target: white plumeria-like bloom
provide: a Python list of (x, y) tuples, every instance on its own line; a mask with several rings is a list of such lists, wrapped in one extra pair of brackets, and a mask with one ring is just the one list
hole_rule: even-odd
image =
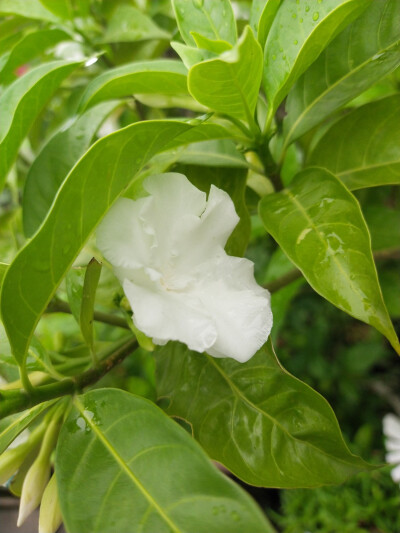
[(386, 456), (386, 460), (388, 463), (396, 465), (394, 469), (391, 472), (392, 479), (397, 483), (400, 483), (400, 418), (392, 414), (386, 414), (383, 419), (383, 432), (386, 438), (385, 443), (387, 452)]
[(142, 186), (150, 195), (136, 200), (121, 198), (112, 207), (100, 225), (97, 234), (97, 244), (104, 256), (112, 265), (132, 308), (134, 325), (160, 346), (171, 340), (181, 341), (194, 351), (205, 352), (216, 357), (231, 357), (242, 363), (250, 359), (268, 338), (272, 325), (272, 316), (269, 293), (257, 284), (254, 278), (253, 263), (247, 259), (227, 255), (224, 248), (229, 237), (239, 220), (232, 201), (227, 193), (212, 185), (208, 196), (191, 184), (183, 174), (167, 173), (147, 178)]

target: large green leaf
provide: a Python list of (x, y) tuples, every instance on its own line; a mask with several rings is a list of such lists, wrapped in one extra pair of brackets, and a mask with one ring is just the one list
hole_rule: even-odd
[(156, 25), (151, 18), (138, 9), (128, 4), (123, 3), (116, 6), (105, 31), (99, 40), (100, 42), (105, 43), (133, 42), (142, 40), (155, 39), (170, 39), (171, 35), (167, 32)]
[(344, 183), (351, 190), (375, 186), (400, 183), (400, 95), (396, 94), (378, 101), (370, 103), (355, 110), (335, 123), (319, 141), (315, 147), (309, 160), (309, 164), (324, 167), (336, 174)]
[(281, 5), (274, 19), (266, 41), (264, 59), (264, 85), (270, 106), (269, 115), (270, 119), (295, 81), (314, 61), (332, 39), (366, 8), (371, 0), (327, 0), (315, 2), (311, 2), (292, 0), (285, 0)]
[(2, 94), (0, 98), (0, 190), (10, 168), (16, 157), (20, 145), (33, 123), (36, 117), (49, 99), (61, 83), (80, 63), (69, 61), (54, 61), (36, 67), (10, 85)]
[(119, 102), (113, 101), (107, 101), (94, 106), (76, 118), (69, 127), (62, 129), (49, 140), (34, 161), (29, 170), (25, 184), (23, 199), (23, 224), (25, 234), (29, 237), (34, 233), (43, 221), (50, 208), (57, 191), (70, 170), (88, 148), (97, 130), (108, 115), (115, 109)]
[(82, 97), (81, 104), (81, 108), (84, 109), (97, 103), (107, 99), (112, 99), (132, 95), (136, 93), (145, 94), (158, 94), (174, 96), (183, 95), (188, 95), (187, 84), (187, 71), (184, 65), (180, 61), (174, 60), (162, 60), (157, 60), (133, 63), (112, 69), (110, 69), (95, 78), (87, 87)]
[(0, 263), (0, 289), (1, 287), (3, 278), (9, 265), (5, 263), (1, 262)]
[(0, 69), (0, 77), (2, 84), (8, 84), (16, 78), (15, 70), (20, 66), (28, 62), (59, 42), (71, 39), (71, 35), (60, 29), (44, 29), (29, 33), (22, 38), (14, 47), (8, 56), (6, 62)]
[(201, 35), (210, 39), (217, 40), (222, 40), (234, 44), (237, 37), (236, 24), (230, 0), (191, 0), (171, 0), (174, 10), (179, 30), (185, 42), (189, 45), (195, 45), (195, 41), (190, 32), (196, 32)]
[(217, 58), (208, 60), (195, 65), (189, 70), (188, 81), (189, 91), (197, 101), (213, 110), (246, 120), (250, 123), (254, 122), (253, 116), (257, 102), (262, 72), (262, 50), (251, 29), (248, 25), (236, 46)]
[[(103, 138), (96, 142), (74, 167), (63, 183), (48, 215), (40, 229), (34, 236), (20, 251), (8, 269), (3, 281), (1, 297), (1, 307), (3, 320), (14, 354), (19, 364), (23, 364), (31, 336), (41, 315), (46, 308), (57, 287), (88, 238), (116, 198), (125, 190), (136, 175), (155, 153), (163, 149), (204, 139), (223, 137), (224, 128), (213, 125), (200, 125), (196, 128), (183, 122), (172, 121), (151, 121), (136, 123)], [(183, 135), (192, 129), (198, 131), (189, 136)]]
[[(23, 430), (51, 405), (57, 400), (51, 400), (37, 405), (28, 410), (7, 417), (0, 420), (0, 455), (4, 451)], [(2, 401), (1, 396), (1, 390), (0, 393), (0, 402)]]
[[(39, 0), (42, 5), (48, 10), (55, 14), (57, 16), (63, 19), (67, 19), (72, 17), (73, 13), (72, 5), (71, 4), (71, 0)], [(81, 1), (80, 3), (86, 3)]]
[(182, 418), (190, 423), (195, 437), (212, 458), (222, 463), (237, 476), (252, 485), (271, 487), (315, 487), (320, 485), (341, 483), (349, 476), (368, 467), (365, 462), (350, 453), (342, 438), (337, 421), (330, 406), (319, 394), (284, 370), (276, 358), (271, 344), (267, 343), (251, 360), (243, 364), (230, 359), (217, 359), (188, 350), (185, 346), (177, 343), (170, 343), (156, 354), (158, 392), (161, 397), (169, 399), (168, 414)]
[(237, 150), (235, 143), (227, 139), (221, 139), (190, 144), (179, 154), (178, 158), (179, 162), (188, 164), (204, 166), (231, 167), (244, 168), (248, 168), (248, 163), (242, 153)]
[(370, 324), (386, 336), (396, 350), (400, 353), (400, 345), (384, 303), (371, 250), (371, 242), (368, 229), (356, 199), (336, 177), (324, 169), (318, 168), (310, 168), (298, 174), (292, 182), (290, 187), (279, 193), (264, 196), (259, 205), (259, 212), (266, 229), (275, 239), (292, 262), (300, 269), (307, 280), (316, 291), (339, 308), (358, 319)]
[(25, 17), (53, 22), (58, 20), (54, 14), (46, 9), (39, 0), (23, 0), (0, 0), (0, 15), (18, 15)]
[(218, 470), (190, 436), (153, 404), (146, 400), (116, 389), (99, 389), (75, 398), (73, 408), (61, 431), (57, 447), (56, 468), (60, 502), (64, 522), (69, 533), (101, 533), (114, 531), (120, 533), (226, 533), (240, 533), (247, 531), (254, 533), (267, 533), (273, 531), (267, 520), (248, 495)]
[(341, 106), (361, 93), (400, 64), (400, 2), (396, 0), (379, 0), (373, 2), (363, 14), (335, 39), (298, 81), (289, 94), (286, 106), (287, 115), (284, 121), (284, 132), (286, 145), (312, 128)]

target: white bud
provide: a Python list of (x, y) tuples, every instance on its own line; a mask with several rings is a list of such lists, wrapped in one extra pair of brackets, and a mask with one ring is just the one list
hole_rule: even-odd
[(17, 524), (18, 527), (22, 525), (26, 519), (39, 505), (44, 491), (50, 477), (50, 463), (49, 459), (43, 458), (39, 455), (28, 471), (23, 484)]
[(38, 533), (55, 533), (62, 523), (62, 517), (59, 503), (57, 483), (56, 478), (56, 474), (54, 473), (46, 487), (45, 491), (44, 491), (40, 507), (39, 524), (39, 529)]

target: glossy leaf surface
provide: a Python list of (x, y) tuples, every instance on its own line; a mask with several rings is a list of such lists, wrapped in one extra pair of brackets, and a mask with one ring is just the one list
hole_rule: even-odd
[(104, 100), (130, 96), (136, 93), (145, 94), (159, 94), (175, 96), (188, 94), (187, 85), (187, 71), (184, 65), (180, 61), (172, 60), (160, 60), (138, 62), (111, 69), (96, 77), (88, 86), (82, 97), (81, 104), (81, 110)]
[(198, 102), (218, 112), (227, 114), (251, 122), (256, 106), (262, 74), (262, 50), (249, 26), (245, 31), (235, 47), (219, 56), (219, 58), (211, 59), (195, 65), (189, 70), (188, 81), (189, 91)]
[(235, 485), (212, 464), (201, 449), (185, 431), (167, 417), (158, 407), (146, 400), (116, 389), (98, 389), (76, 398), (73, 409), (62, 429), (57, 447), (56, 468), (61, 508), (66, 528), (70, 533), (116, 531), (120, 533), (193, 533), (193, 523), (197, 533), (242, 533), (244, 528), (255, 533), (267, 533), (273, 531), (259, 509), (245, 492)]
[(277, 360), (269, 342), (247, 363), (239, 363), (230, 359), (219, 359), (189, 351), (185, 346), (177, 343), (170, 343), (156, 354), (158, 392), (161, 397), (169, 399), (168, 414), (183, 418), (191, 424), (195, 437), (212, 458), (222, 463), (237, 476), (249, 484), (270, 487), (312, 487), (344, 481), (349, 476), (368, 467), (365, 462), (350, 453), (343, 440), (335, 416), (329, 405), (319, 394), (284, 370)]
[(289, 94), (286, 106), (287, 116), (284, 121), (284, 132), (287, 144), (303, 134), (322, 121), (334, 111), (361, 93), (400, 64), (400, 2), (396, 0), (381, 0), (373, 2), (361, 16), (349, 26), (336, 38), (298, 81)]
[(2, 119), (0, 123), (0, 189), (8, 172), (16, 157), (20, 145), (33, 123), (36, 117), (51, 96), (61, 83), (80, 63), (70, 61), (54, 61), (36, 67), (13, 83), (0, 95), (0, 115)]
[(0, 0), (0, 15), (20, 15), (20, 16), (52, 22), (57, 21), (57, 17), (51, 12), (44, 7), (42, 3), (38, 0), (29, 0), (29, 9), (27, 9), (27, 0)]
[(358, 108), (335, 123), (320, 140), (314, 149), (309, 160), (309, 164), (325, 167), (339, 177), (350, 190), (376, 186), (400, 183), (400, 95), (394, 95)]
[(234, 44), (237, 37), (236, 24), (230, 0), (192, 0), (191, 0), (172, 0), (172, 4), (174, 9), (179, 30), (185, 42), (189, 45), (195, 45), (195, 41), (191, 33), (194, 31), (203, 36), (213, 40), (222, 40)]
[(264, 59), (264, 85), (270, 106), (270, 115), (274, 112), (287, 94), (290, 88), (296, 80), (313, 62), (333, 38), (340, 31), (367, 7), (370, 0), (325, 0), (321, 2), (311, 2), (291, 0), (285, 0), (281, 5), (274, 19), (266, 41)]
[(275, 16), (282, 0), (253, 0), (251, 8), (250, 25), (254, 30), (263, 49), (264, 48), (267, 37)]
[(335, 176), (321, 168), (310, 168), (298, 174), (288, 189), (264, 197), (259, 204), (259, 212), (266, 229), (278, 243), (289, 258), (302, 272), (304, 276), (314, 289), (329, 301), (352, 316), (373, 326), (386, 336), (396, 350), (400, 352), (400, 345), (385, 306), (381, 292), (371, 249), (370, 235), (357, 200)]
[(86, 269), (82, 293), (82, 299), (80, 317), (80, 325), (82, 334), (85, 341), (92, 351), (94, 351), (93, 324), (93, 317), (96, 292), (101, 272), (102, 265), (93, 257)]
[[(217, 126), (203, 129), (201, 125), (196, 128), (182, 122), (172, 121), (150, 121), (134, 124), (105, 137), (96, 142), (74, 167), (63, 183), (47, 217), (40, 229), (18, 254), (7, 271), (3, 281), (1, 297), (1, 306), (4, 324), (16, 359), (22, 365), (30, 339), (38, 321), (59, 284), (88, 238), (114, 201), (128, 186), (145, 163), (158, 151), (181, 144), (212, 138), (212, 132), (217, 138), (223, 136), (224, 129)], [(183, 135), (192, 128), (198, 130), (190, 136)]]
[(23, 222), (25, 235), (29, 237), (36, 231), (45, 218), (57, 192), (63, 181), (73, 166), (88, 148), (96, 132), (104, 120), (120, 104), (115, 101), (107, 101), (94, 106), (75, 119), (69, 127), (62, 129), (51, 138), (38, 155), (29, 169), (25, 185), (23, 197)]

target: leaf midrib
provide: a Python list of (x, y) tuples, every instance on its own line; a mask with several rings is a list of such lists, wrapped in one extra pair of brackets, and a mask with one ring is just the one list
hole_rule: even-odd
[(75, 397), (74, 403), (83, 418), (94, 434), (125, 473), (133, 482), (142, 494), (144, 498), (148, 501), (172, 530), (175, 533), (183, 533), (183, 530), (179, 529), (156, 501), (146, 489), (130, 469), (126, 462), (112, 445), (106, 437), (92, 421), (92, 420), (85, 415), (85, 409), (79, 399)]

